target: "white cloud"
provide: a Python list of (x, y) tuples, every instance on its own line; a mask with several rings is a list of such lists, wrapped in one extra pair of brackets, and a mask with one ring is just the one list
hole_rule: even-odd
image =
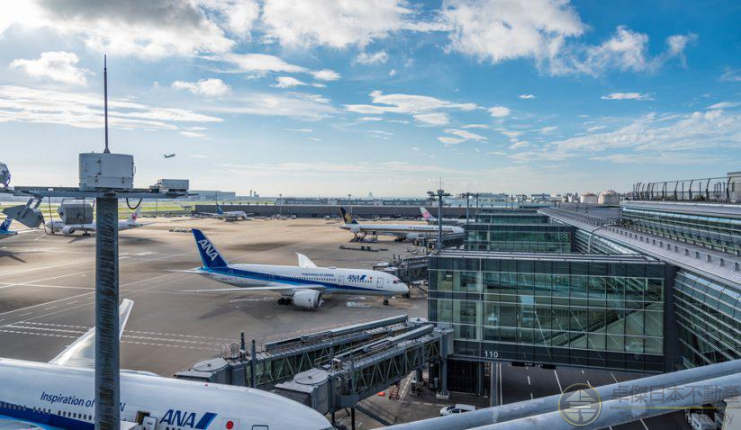
[(373, 53), (362, 52), (355, 58), (355, 62), (362, 64), (368, 65), (383, 64), (387, 62), (389, 58), (389, 56), (385, 51), (381, 50)]
[(345, 105), (345, 109), (350, 112), (371, 115), (380, 115), (386, 113), (406, 114), (411, 115), (421, 124), (430, 125), (444, 125), (450, 122), (447, 113), (439, 111), (446, 110), (450, 110), (471, 111), (479, 108), (476, 104), (470, 103), (459, 103), (451, 102), (428, 96), (401, 94), (384, 94), (380, 91), (373, 91), (370, 95), (374, 104), (370, 105), (364, 104), (357, 104)]
[(483, 141), (487, 140), (486, 137), (482, 136), (478, 134), (459, 129), (445, 129), (444, 132), (450, 134), (457, 136), (466, 140)]
[(359, 121), (374, 122), (378, 121), (382, 121), (384, 119), (381, 117), (375, 117), (368, 116), (364, 117), (358, 118)]
[(510, 109), (506, 107), (500, 106), (496, 106), (488, 109), (488, 111), (492, 117), (497, 118), (505, 117), (510, 115)]
[(721, 76), (720, 80), (724, 82), (741, 82), (741, 69), (737, 69), (725, 68), (723, 73)]
[(217, 18), (220, 18), (220, 26), (229, 32), (241, 38), (249, 39), (251, 31), (260, 13), (260, 8), (256, 1), (250, 0), (198, 0), (198, 3), (205, 8), (218, 13)]
[(23, 70), (29, 76), (67, 84), (78, 85), (87, 85), (87, 76), (92, 73), (86, 69), (80, 69), (75, 65), (80, 61), (76, 54), (69, 52), (58, 51), (56, 52), (44, 52), (37, 60), (18, 59), (14, 60), (10, 63), (10, 67)]
[(540, 129), (540, 133), (546, 135), (551, 134), (557, 130), (558, 128), (558, 126), (547, 126)]
[(210, 78), (208, 79), (203, 79), (196, 82), (174, 81), (171, 87), (178, 90), (187, 90), (194, 94), (209, 97), (219, 97), (228, 94), (232, 89), (220, 79)]
[(496, 131), (499, 131), (504, 135), (511, 139), (513, 142), (518, 140), (518, 137), (522, 135), (524, 133), (521, 131), (511, 131), (503, 129), (499, 129)]
[(491, 128), (487, 125), (485, 124), (469, 124), (461, 127), (461, 128), (468, 129), (487, 129)]
[(634, 31), (624, 26), (618, 26), (611, 38), (599, 45), (577, 45), (565, 47), (558, 55), (552, 55), (549, 59), (549, 69), (552, 75), (584, 74), (596, 77), (601, 75), (610, 70), (637, 72), (653, 72), (662, 66), (666, 61), (676, 58), (684, 65), (684, 48), (696, 39), (696, 35), (674, 35), (666, 38), (667, 48), (663, 53), (653, 57), (649, 56), (648, 49), (649, 37), (645, 34)]
[(525, 141), (518, 141), (509, 146), (509, 149), (514, 150), (520, 149), (529, 146), (529, 143)]
[(720, 102), (718, 103), (717, 103), (707, 107), (707, 109), (722, 109), (733, 108), (741, 105), (741, 103), (735, 102)]
[(0, 15), (0, 33), (13, 24), (27, 29), (46, 28), (64, 37), (71, 36), (79, 37), (90, 50), (120, 57), (130, 55), (148, 58), (158, 58), (175, 55), (191, 56), (201, 53), (221, 53), (229, 51), (235, 43), (226, 36), (224, 31), (215, 20), (211, 20), (203, 7), (194, 1), (165, 1), (129, 0), (123, 8), (119, 2), (87, 0), (56, 0), (52, 1), (28, 0), (21, 4), (6, 5)]
[(341, 75), (338, 73), (328, 69), (323, 69), (318, 71), (311, 72), (315, 79), (325, 81), (335, 81), (341, 79)]
[(605, 126), (594, 126), (587, 129), (588, 134), (589, 133), (591, 133), (602, 130), (608, 128)]
[(535, 99), (536, 97), (535, 95), (531, 94), (522, 94), (518, 96), (521, 99), (526, 99), (524, 100), (531, 99)]
[(634, 92), (626, 92), (624, 93), (619, 92), (615, 93), (612, 93), (606, 96), (602, 96), (601, 99), (606, 100), (632, 100), (647, 101), (654, 100), (649, 94), (645, 94)]
[(287, 129), (285, 130), (289, 131), (304, 133), (312, 133), (313, 131), (313, 129), (305, 128), (301, 128), (303, 129)]
[(276, 82), (273, 86), (277, 88), (290, 88), (298, 86), (305, 86), (310, 85), (293, 77), (283, 76), (276, 78)]
[[(19, 122), (57, 124), (80, 128), (103, 128), (103, 100), (99, 94), (75, 93), (64, 91), (43, 90), (16, 86), (0, 86), (0, 122)], [(179, 128), (179, 124), (221, 122), (221, 118), (197, 113), (187, 109), (155, 107), (111, 97), (109, 101), (109, 125), (114, 128), (156, 130), (160, 129), (175, 130)]]
[(414, 119), (420, 123), (427, 125), (438, 126), (447, 125), (450, 121), (448, 115), (444, 113), (430, 113), (428, 114), (423, 114), (413, 115)]
[(188, 131), (180, 131), (179, 134), (186, 137), (193, 138), (200, 138), (202, 139), (207, 137), (205, 134), (196, 132)]
[(285, 46), (303, 47), (319, 45), (335, 48), (345, 48), (351, 45), (364, 46), (375, 40), (384, 38), (404, 27), (405, 17), (412, 12), (403, 0), (368, 0), (364, 1), (342, 0), (265, 0), (262, 17), (268, 40), (274, 40)]
[(317, 120), (329, 117), (336, 113), (337, 109), (331, 105), (329, 100), (319, 95), (290, 92), (285, 94), (269, 93), (243, 93), (235, 94), (230, 97), (220, 100), (218, 104), (200, 104), (202, 110), (216, 113), (267, 116), (280, 116), (298, 118), (310, 120)]
[(448, 136), (441, 136), (437, 138), (440, 142), (446, 145), (455, 145), (461, 143), (465, 141), (465, 139), (461, 138), (456, 138)]
[(389, 76), (392, 77), (397, 75), (397, 73), (396, 69), (393, 69), (389, 71)]
[(502, 0), (450, 0), (443, 5), (442, 16), (452, 27), (449, 50), (473, 56), (482, 61), (489, 61), (493, 63), (520, 58), (545, 58), (560, 48), (566, 38), (582, 35), (585, 28), (575, 10), (565, 0), (528, 0), (524, 1)]

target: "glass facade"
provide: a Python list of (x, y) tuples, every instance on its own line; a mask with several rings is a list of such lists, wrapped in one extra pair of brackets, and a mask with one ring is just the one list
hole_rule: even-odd
[(664, 300), (666, 269), (664, 264), (636, 256), (562, 255), (446, 251), (431, 257), (429, 269), (430, 282), (428, 312), (431, 321), (451, 323), (455, 331), (454, 355), (460, 358), (481, 359), (499, 359), (544, 364), (564, 364), (580, 366), (655, 372), (664, 370)]
[(623, 211), (623, 219), (629, 228), (657, 235), (676, 240), (695, 244), (720, 251), (734, 253), (741, 253), (741, 218), (705, 216), (625, 207)]
[(686, 270), (679, 270), (676, 275), (674, 287), (674, 301), (681, 353), (687, 367), (700, 366), (730, 360), (741, 359), (741, 295), (738, 290), (721, 284)]
[(518, 213), (514, 214), (510, 213), (505, 214), (501, 213), (478, 213), (475, 219), (477, 223), (504, 224), (544, 224), (549, 222), (549, 216), (533, 213)]
[(465, 228), (465, 249), (476, 251), (513, 251), (520, 252), (524, 251), (537, 252), (556, 252), (567, 253), (573, 251), (572, 244), (575, 228), (571, 226), (552, 224), (467, 224)]

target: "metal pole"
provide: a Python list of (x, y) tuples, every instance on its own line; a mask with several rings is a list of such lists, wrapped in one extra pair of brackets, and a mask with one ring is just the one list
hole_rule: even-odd
[(108, 115), (107, 92), (107, 60), (105, 55), (104, 57), (104, 103), (105, 133), (105, 146), (104, 153), (110, 153), (109, 147), (108, 130)]
[[(517, 419), (557, 411), (561, 394), (508, 404), (496, 407), (481, 409), (458, 415), (427, 419), (388, 427), (388, 430), (463, 430)], [(689, 384), (704, 380), (735, 374), (741, 372), (741, 359), (679, 371), (599, 387), (595, 388), (604, 403), (617, 397), (617, 393), (628, 384), (630, 388), (628, 394), (635, 395), (646, 387), (669, 387), (684, 384)]]
[(351, 426), (352, 430), (355, 430), (356, 428), (355, 409), (353, 406), (351, 409)]
[(119, 282), (118, 259), (118, 199), (114, 197), (101, 197), (96, 200), (96, 347), (95, 374), (96, 383), (95, 424), (96, 430), (117, 430), (120, 425), (120, 366), (119, 343)]
[(257, 366), (256, 359), (257, 361), (256, 354), (256, 341), (253, 337), (251, 344), (251, 355), (250, 360), (251, 376), (250, 384), (252, 389), (256, 387), (256, 364)]
[(442, 212), (443, 206), (443, 198), (444, 192), (441, 188), (438, 192), (438, 238), (437, 249), (442, 251), (443, 247), (443, 216)]
[(470, 203), (470, 193), (466, 193), (466, 201), (467, 199), (466, 206), (466, 224), (470, 223), (469, 222)]

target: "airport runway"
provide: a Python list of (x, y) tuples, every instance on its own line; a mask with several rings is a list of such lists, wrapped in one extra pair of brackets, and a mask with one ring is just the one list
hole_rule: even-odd
[[(172, 272), (200, 266), (200, 260), (191, 234), (170, 232), (172, 228), (201, 228), (231, 262), (297, 265), (296, 251), (305, 254), (318, 265), (369, 269), (376, 262), (388, 260), (394, 254), (411, 255), (406, 252), (412, 245), (389, 241), (373, 244), (373, 248), (389, 248), (381, 253), (341, 250), (339, 246), (348, 242), (352, 235), (338, 228), (338, 224), (323, 220), (259, 220), (231, 223), (213, 219), (159, 219), (156, 224), (120, 233), (120, 296), (136, 301), (122, 341), (122, 368), (149, 371), (168, 376), (201, 360), (218, 356), (226, 344), (238, 341), (240, 332), (244, 331), (247, 339), (254, 337), (259, 341), (302, 331), (312, 331), (407, 313), (412, 316), (427, 317), (425, 297), (399, 298), (391, 300), (390, 306), (384, 306), (380, 298), (357, 296), (335, 296), (328, 299), (320, 309), (312, 311), (277, 304), (277, 295), (273, 293), (193, 293), (188, 290), (227, 287), (196, 275)], [(48, 361), (94, 324), (94, 237), (51, 235), (30, 233), (0, 241), (0, 357)]]

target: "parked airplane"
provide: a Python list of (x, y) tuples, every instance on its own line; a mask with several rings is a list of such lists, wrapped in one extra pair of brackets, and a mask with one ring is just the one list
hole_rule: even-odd
[(163, 157), (167, 159), (172, 158), (176, 156), (176, 153), (171, 153), (173, 154), (163, 154)]
[(1, 225), (0, 223), (0, 239), (3, 239), (15, 236), (19, 233), (18, 232), (9, 230), (9, 228), (13, 220), (12, 218), (8, 217), (7, 216)]
[[(62, 231), (61, 232), (66, 235), (71, 235), (78, 231), (86, 232), (94, 232), (96, 229), (96, 222), (94, 221), (90, 223), (82, 224), (66, 224), (62, 221), (50, 221), (46, 223), (46, 227), (56, 232)], [(118, 225), (118, 230), (120, 231), (132, 229), (152, 224), (153, 223), (146, 223), (138, 222), (139, 213), (141, 206), (132, 213), (128, 219), (123, 221), (119, 220)]]
[[(150, 373), (123, 370), (120, 379), (121, 429), (128, 429), (138, 425), (145, 430), (210, 430), (299, 429), (332, 430), (331, 426), (325, 417), (313, 410), (289, 399), (262, 390), (167, 378)], [(94, 429), (95, 391), (95, 328), (92, 328), (48, 363), (0, 358), (0, 428), (4, 430), (39, 429)], [(122, 333), (133, 306), (132, 300), (124, 299), (120, 307), (119, 337)]]
[[(229, 264), (221, 255), (210, 240), (198, 228), (192, 231), (204, 266), (187, 272), (197, 273), (220, 282), (235, 286), (236, 288), (197, 290), (193, 292), (240, 292), (273, 291), (281, 294), (278, 304), (292, 304), (299, 307), (312, 309), (321, 307), (323, 294), (373, 295), (386, 297), (409, 294), (409, 288), (395, 276), (384, 272), (360, 269), (345, 269), (333, 267), (323, 268), (317, 267), (308, 257), (297, 253), (299, 266), (287, 266), (252, 264)], [(384, 304), (388, 304), (388, 299), (384, 299)]]
[[(437, 236), (439, 227), (430, 225), (398, 224), (361, 224), (349, 213), (341, 206), (341, 214), (345, 224), (339, 227), (351, 231), (357, 239), (363, 239), (366, 235), (377, 236), (382, 235), (389, 236), (393, 236), (401, 240), (414, 240), (424, 238), (433, 238)], [(464, 229), (460, 227), (442, 225), (443, 234), (463, 233)]]
[[(437, 224), (438, 218), (434, 217), (425, 207), (420, 207), (420, 209), (423, 219), (430, 224)], [(460, 224), (465, 224), (465, 220), (458, 219), (454, 218), (443, 218), (442, 220), (443, 224), (449, 224), (453, 223)]]
[(243, 211), (223, 211), (222, 207), (216, 202), (216, 207), (217, 213), (202, 212), (200, 215), (204, 215), (210, 217), (222, 219), (227, 221), (250, 220), (249, 216), (254, 214), (248, 214)]

